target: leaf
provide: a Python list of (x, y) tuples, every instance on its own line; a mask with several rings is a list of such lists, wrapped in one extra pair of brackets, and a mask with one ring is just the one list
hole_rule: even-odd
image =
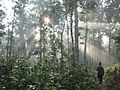
[(3, 10), (0, 10), (0, 17), (6, 14), (5, 13)]
[(55, 86), (52, 86), (52, 90), (57, 90)]
[(1, 24), (0, 27), (0, 29), (4, 29), (5, 27), (6, 26)]

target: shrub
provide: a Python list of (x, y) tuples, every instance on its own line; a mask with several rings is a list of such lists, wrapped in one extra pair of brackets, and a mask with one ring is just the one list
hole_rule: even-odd
[[(113, 87), (118, 88), (120, 89), (120, 87), (117, 86), (120, 86), (120, 65), (115, 65), (111, 67), (109, 67), (106, 69), (105, 78), (105, 82), (107, 87), (110, 88), (115, 88)], [(117, 89), (116, 88), (116, 90), (117, 90)]]
[[(28, 60), (22, 59), (21, 60), (17, 59), (13, 59), (8, 63), (10, 64), (6, 64), (6, 66), (8, 69), (9, 74), (7, 75), (8, 77), (9, 78), (3, 80), (5, 81), (5, 80), (9, 81), (7, 84), (8, 85), (10, 90), (45, 90), (96, 90), (97, 86), (98, 88), (98, 83), (96, 78), (93, 72), (84, 66), (80, 65), (70, 66), (68, 66), (67, 62), (57, 63), (51, 62), (53, 61), (44, 60), (44, 62), (40, 64), (32, 65), (29, 62), (28, 64)], [(1, 86), (0, 87), (7, 87), (6, 84), (5, 85)], [(9, 63), (12, 62), (11, 64)], [(2, 65), (1, 67), (3, 67)]]

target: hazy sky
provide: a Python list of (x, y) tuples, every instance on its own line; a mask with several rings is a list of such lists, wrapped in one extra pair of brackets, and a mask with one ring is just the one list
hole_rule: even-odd
[(3, 1), (3, 5), (5, 8), (6, 18), (4, 19), (4, 23), (11, 22), (12, 20), (13, 15), (12, 6), (13, 5), (12, 0), (1, 0)]
[[(11, 22), (12, 21), (13, 13), (12, 7), (14, 6), (14, 2), (13, 4), (12, 0), (0, 0), (3, 1), (3, 4), (6, 9), (5, 10), (5, 11), (7, 15), (6, 17), (8, 17), (4, 19), (4, 23)], [(105, 35), (103, 38), (104, 45), (107, 45), (108, 41), (108, 39)], [(58, 0), (62, 3), (64, 2), (62, 0)], [(104, 1), (105, 1), (106, 0), (104, 0)]]

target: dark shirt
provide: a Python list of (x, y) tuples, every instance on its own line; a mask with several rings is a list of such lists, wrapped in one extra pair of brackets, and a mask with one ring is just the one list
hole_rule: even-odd
[(104, 68), (100, 65), (98, 66), (96, 71), (98, 71), (98, 74), (97, 72), (98, 76), (103, 76), (104, 74)]

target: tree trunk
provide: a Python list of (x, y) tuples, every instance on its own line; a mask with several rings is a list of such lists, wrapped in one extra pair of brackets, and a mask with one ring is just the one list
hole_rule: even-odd
[(78, 14), (77, 7), (77, 3), (76, 1), (75, 12), (74, 10), (75, 20), (75, 35), (74, 33), (75, 37), (74, 35), (75, 39), (75, 62), (78, 63), (79, 63), (79, 51), (78, 38)]
[(109, 24), (109, 44), (108, 48), (109, 58), (109, 64), (110, 66), (110, 62), (111, 50), (111, 34), (110, 23)]
[(73, 31), (73, 18), (72, 20), (73, 15), (73, 11), (71, 11), (70, 16), (70, 21), (71, 19), (70, 23), (70, 27), (71, 35), (72, 47), (72, 55), (71, 56), (73, 66), (75, 63), (75, 57), (74, 48), (74, 44)]
[(39, 63), (43, 62), (42, 61), (42, 34), (41, 25), (40, 27), (40, 33), (39, 46)]
[(10, 37), (10, 31), (8, 27), (8, 36), (7, 40), (8, 38), (7, 43), (7, 49), (6, 58), (8, 62), (9, 59), (9, 49), (10, 39), (9, 41)]
[[(86, 60), (86, 49), (87, 49), (88, 24), (87, 24), (87, 19), (85, 18), (85, 22), (86, 22), (86, 30), (85, 30), (85, 45), (84, 45), (84, 63), (86, 65), (88, 64), (88, 61)], [(85, 16), (86, 17), (86, 16)]]
[(45, 39), (46, 35), (46, 29), (48, 28), (45, 28), (43, 32), (43, 51), (42, 49), (43, 53), (43, 58), (44, 60), (46, 56), (45, 52), (46, 54), (46, 37)]
[(9, 55), (9, 59), (11, 59), (12, 53), (13, 40), (13, 31), (11, 31), (10, 34), (10, 45), (9, 49), (10, 47)]
[(61, 60), (63, 60), (63, 34), (65, 27), (65, 23), (63, 23), (63, 26), (61, 34)]

